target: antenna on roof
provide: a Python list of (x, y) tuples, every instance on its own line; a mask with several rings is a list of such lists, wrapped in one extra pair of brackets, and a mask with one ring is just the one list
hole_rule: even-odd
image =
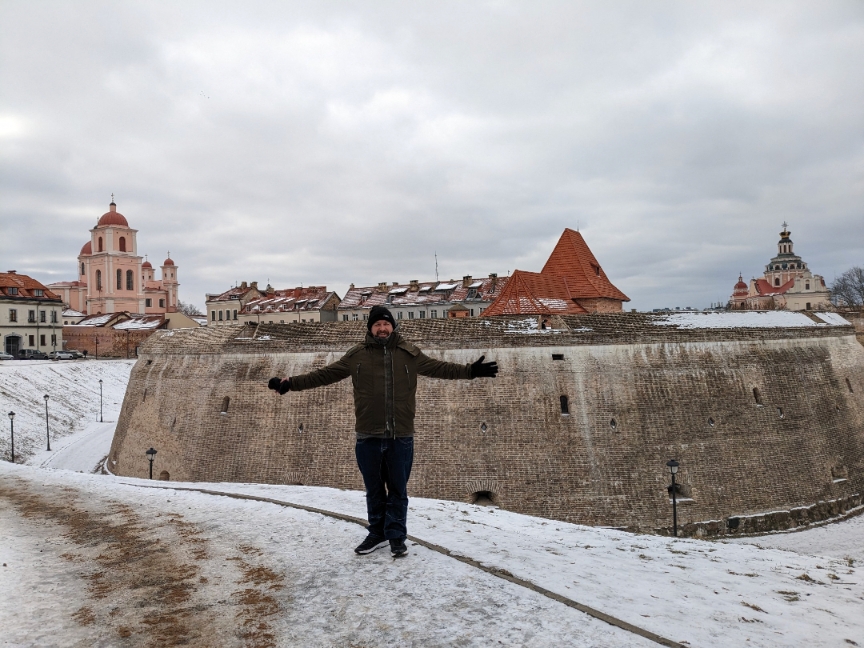
[(112, 203), (114, 203), (114, 196), (113, 191), (111, 195)]
[(436, 250), (434, 254), (435, 258), (435, 270), (436, 282), (440, 281), (439, 280), (438, 267), (437, 255), (437, 251)]
[(580, 222), (581, 221), (577, 220), (577, 232), (581, 231), (580, 230)]

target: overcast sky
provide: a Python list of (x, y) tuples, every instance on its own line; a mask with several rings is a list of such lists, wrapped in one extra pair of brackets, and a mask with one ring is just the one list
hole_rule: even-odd
[(343, 296), (347, 286), (435, 279), (435, 252), (441, 279), (540, 269), (564, 227), (579, 228), (613, 283), (633, 300), (625, 307), (702, 306), (728, 298), (739, 274), (760, 276), (776, 245), (783, 220), (788, 221), (799, 255), (828, 280), (864, 259), (864, 2), (843, 2), (574, 2), (190, 2), (0, 1), (0, 6), (0, 251), (1, 263), (45, 282), (76, 279), (76, 256), (114, 192), (119, 210), (138, 231), (139, 251), (158, 267), (169, 250), (179, 269), (181, 299), (203, 307), (205, 292), (220, 292), (242, 280), (277, 286), (326, 285)]

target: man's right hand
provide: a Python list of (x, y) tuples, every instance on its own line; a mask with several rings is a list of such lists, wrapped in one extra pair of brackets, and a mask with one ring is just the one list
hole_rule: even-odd
[(268, 382), (268, 388), (272, 390), (276, 391), (281, 395), (283, 395), (289, 391), (291, 385), (290, 378), (284, 380), (278, 377), (272, 377)]

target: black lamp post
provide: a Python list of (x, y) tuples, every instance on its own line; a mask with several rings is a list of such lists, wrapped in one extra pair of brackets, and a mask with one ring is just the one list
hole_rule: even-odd
[(11, 461), (13, 464), (15, 460), (14, 453), (14, 421), (15, 413), (11, 411), (8, 414), (10, 422), (11, 444)]
[(96, 334), (95, 336), (94, 334), (95, 352), (95, 359), (98, 359), (98, 334)]
[(46, 417), (46, 427), (47, 447), (47, 451), (51, 451), (50, 444), (50, 432), (48, 411), (48, 407), (49, 395), (45, 394), (44, 396)]
[(678, 471), (679, 464), (676, 460), (672, 459), (666, 463), (670, 470), (672, 483), (670, 489), (673, 507), (673, 535), (677, 538), (677, 504), (676, 493), (677, 489), (675, 480), (675, 476)]
[(102, 379), (99, 380), (100, 390), (100, 422), (104, 422), (103, 413), (103, 383)]
[(157, 451), (152, 447), (144, 453), (148, 456), (149, 462), (149, 479), (153, 479), (153, 464), (154, 458), (157, 453)]

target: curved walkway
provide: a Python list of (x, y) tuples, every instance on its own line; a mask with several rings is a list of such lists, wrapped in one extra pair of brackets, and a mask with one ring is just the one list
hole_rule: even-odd
[[(629, 623), (623, 620), (558, 594), (524, 579), (515, 576), (508, 571), (486, 565), (470, 557), (454, 553), (446, 548), (409, 534), (408, 539), (417, 544), (481, 570), (487, 573), (533, 591), (609, 624), (665, 646), (680, 648), (686, 648), (681, 644)], [(365, 528), (367, 521), (362, 519), (340, 513), (266, 497), (200, 488), (134, 484), (139, 487), (198, 492), (203, 494), (269, 503), (314, 513), (344, 521), (361, 525)]]

